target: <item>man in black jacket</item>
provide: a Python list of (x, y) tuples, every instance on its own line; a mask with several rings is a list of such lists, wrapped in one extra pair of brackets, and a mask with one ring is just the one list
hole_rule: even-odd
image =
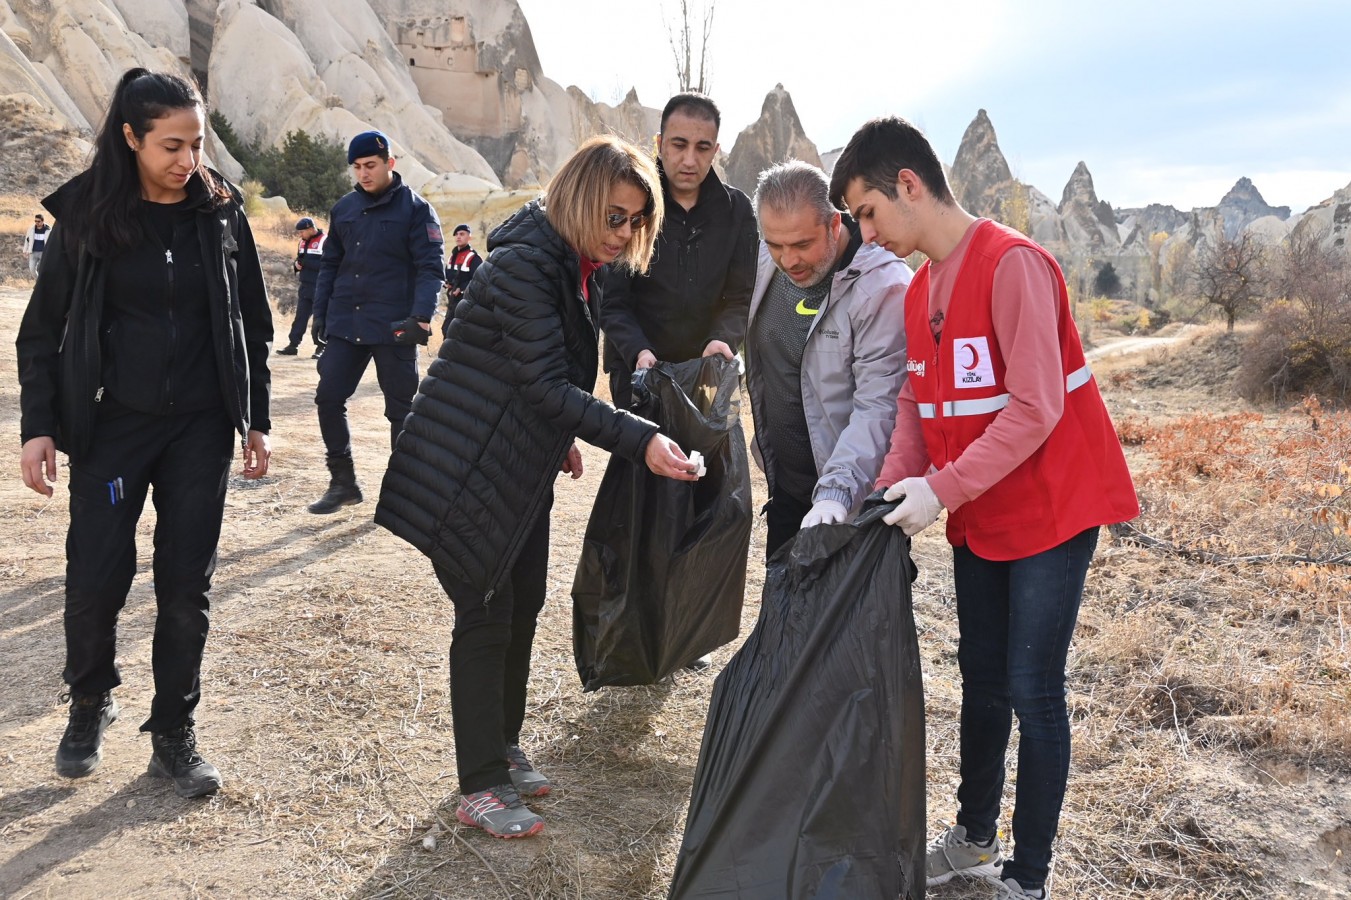
[(745, 337), (758, 248), (758, 234), (750, 202), (741, 191), (722, 183), (711, 167), (719, 146), (720, 111), (714, 102), (701, 94), (683, 93), (671, 98), (663, 111), (659, 139), (659, 165), (666, 213), (649, 273), (638, 277), (612, 272), (606, 283), (600, 318), (606, 336), (605, 361), (615, 406), (630, 406), (632, 373), (661, 361), (678, 362), (718, 353), (732, 359)]

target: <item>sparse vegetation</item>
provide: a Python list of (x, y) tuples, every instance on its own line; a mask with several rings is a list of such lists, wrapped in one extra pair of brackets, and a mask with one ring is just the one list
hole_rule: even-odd
[(1278, 298), (1263, 311), (1256, 333), (1250, 343), (1239, 385), (1245, 396), (1280, 403), (1290, 397), (1314, 392), (1344, 405), (1351, 397), (1351, 260), (1342, 249), (1326, 246), (1325, 234), (1316, 229), (1297, 230), (1277, 251), (1272, 284)]
[(1203, 303), (1215, 307), (1224, 316), (1228, 330), (1232, 332), (1238, 319), (1255, 312), (1266, 296), (1268, 274), (1267, 269), (1266, 248), (1258, 238), (1246, 231), (1231, 239), (1220, 234), (1203, 248), (1195, 260), (1192, 275), (1196, 294)]
[(280, 147), (262, 147), (259, 141), (246, 142), (237, 134), (227, 119), (216, 110), (211, 115), (212, 128), (232, 155), (237, 159), (252, 179), (260, 183), (268, 196), (283, 196), (292, 209), (314, 212), (326, 216), (335, 201), (351, 189), (351, 180), (347, 169), (345, 148), (335, 140), (301, 131), (288, 131)]

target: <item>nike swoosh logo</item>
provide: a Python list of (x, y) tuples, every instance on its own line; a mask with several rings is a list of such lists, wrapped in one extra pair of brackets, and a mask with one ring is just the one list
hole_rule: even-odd
[(797, 314), (805, 316), (813, 316), (820, 310), (810, 308), (806, 306), (806, 298), (801, 298), (796, 307)]

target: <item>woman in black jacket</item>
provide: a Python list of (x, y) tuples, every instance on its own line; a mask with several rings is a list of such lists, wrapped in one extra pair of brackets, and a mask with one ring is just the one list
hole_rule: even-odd
[(121, 682), (115, 662), (116, 623), (136, 570), (135, 528), (150, 489), (157, 512), (152, 569), (157, 606), (152, 662), (156, 693), (142, 730), (152, 733), (151, 775), (171, 779), (179, 796), (196, 797), (217, 790), (221, 774), (196, 751), (193, 713), (200, 697), (200, 668), (208, 627), (209, 594), (236, 431), (242, 439), (243, 477), (260, 478), (269, 464), (269, 374), (266, 362), (273, 323), (257, 254), (238, 191), (201, 164), (205, 108), (197, 89), (181, 77), (136, 68), (122, 75), (97, 139), (91, 167), (43, 201), (57, 221), (16, 342), (21, 390), (22, 473), (26, 486), (49, 498), (57, 475), (57, 449), (69, 455), (70, 505), (64, 614), (69, 721), (56, 753), (57, 772), (68, 777), (86, 777), (100, 764), (103, 733), (120, 711), (110, 692)]
[(596, 269), (607, 264), (645, 271), (662, 218), (661, 194), (655, 164), (637, 149), (613, 136), (590, 139), (557, 171), (542, 200), (527, 204), (490, 235), (489, 252), (454, 310), (447, 337), (415, 399), (385, 476), (375, 520), (428, 555), (456, 613), (450, 656), (452, 711), (461, 794), (457, 818), (500, 838), (522, 837), (542, 831), (544, 821), (525, 807), (519, 797), (548, 794), (551, 783), (532, 767), (519, 745), (536, 620), (544, 602), (554, 476), (561, 471), (580, 478), (582, 462), (574, 437), (648, 465), (658, 475), (693, 481), (695, 466), (655, 425), (593, 397), (598, 361)]

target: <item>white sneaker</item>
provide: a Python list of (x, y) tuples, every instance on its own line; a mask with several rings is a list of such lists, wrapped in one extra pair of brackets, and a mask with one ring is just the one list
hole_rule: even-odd
[(999, 883), (996, 888), (993, 900), (1026, 900), (1031, 897), (1035, 900), (1049, 900), (1049, 891), (1044, 887), (1035, 891), (1023, 888), (1014, 878), (1008, 878)]
[(986, 845), (982, 846), (967, 840), (965, 826), (954, 825), (947, 828), (931, 841), (926, 856), (926, 883), (928, 887), (934, 887), (945, 883), (958, 875), (985, 878), (996, 882), (1004, 861), (1001, 844), (997, 835)]

